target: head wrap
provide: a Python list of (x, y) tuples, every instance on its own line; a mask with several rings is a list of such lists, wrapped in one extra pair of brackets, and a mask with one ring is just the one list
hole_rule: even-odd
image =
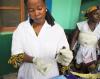
[(84, 16), (83, 15), (82, 19), (85, 20), (89, 17), (92, 12), (98, 9), (98, 6), (94, 5), (95, 6), (92, 6), (86, 9), (81, 11), (81, 12)]
[(99, 6), (92, 6), (88, 8), (89, 9), (83, 10), (80, 12), (83, 14), (87, 13), (91, 13), (91, 12), (96, 10), (99, 9)]
[(89, 7), (86, 11), (86, 13), (90, 13), (98, 9), (97, 6), (93, 6)]

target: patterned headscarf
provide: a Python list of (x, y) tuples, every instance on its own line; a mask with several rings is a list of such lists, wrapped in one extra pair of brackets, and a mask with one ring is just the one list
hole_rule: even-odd
[(91, 13), (95, 11), (96, 10), (100, 9), (100, 6), (99, 6), (96, 5), (92, 6), (88, 8), (85, 10), (81, 11), (81, 13), (85, 16), (81, 18), (84, 20), (89, 19), (90, 16), (91, 18)]
[(89, 7), (86, 11), (86, 13), (90, 13), (98, 9), (97, 6), (91, 6), (93, 7)]

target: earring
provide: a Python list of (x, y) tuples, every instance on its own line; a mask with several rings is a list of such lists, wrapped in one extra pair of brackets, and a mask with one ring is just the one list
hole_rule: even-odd
[(46, 7), (46, 11), (47, 13), (47, 9)]

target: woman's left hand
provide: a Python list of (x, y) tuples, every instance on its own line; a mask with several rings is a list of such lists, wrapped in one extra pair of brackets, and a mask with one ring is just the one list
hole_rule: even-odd
[(69, 65), (73, 58), (73, 55), (71, 50), (67, 49), (61, 49), (57, 55), (56, 59), (58, 63), (63, 64), (61, 65), (68, 66)]

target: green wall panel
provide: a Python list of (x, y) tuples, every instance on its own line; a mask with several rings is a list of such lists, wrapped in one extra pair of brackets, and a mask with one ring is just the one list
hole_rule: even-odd
[(12, 40), (11, 36), (12, 38), (12, 33), (8, 33), (6, 32), (4, 33), (0, 33), (0, 76), (2, 76), (2, 75), (11, 73), (17, 71), (17, 69), (14, 69), (12, 65), (8, 64), (8, 59), (10, 58), (11, 52), (11, 38)]

